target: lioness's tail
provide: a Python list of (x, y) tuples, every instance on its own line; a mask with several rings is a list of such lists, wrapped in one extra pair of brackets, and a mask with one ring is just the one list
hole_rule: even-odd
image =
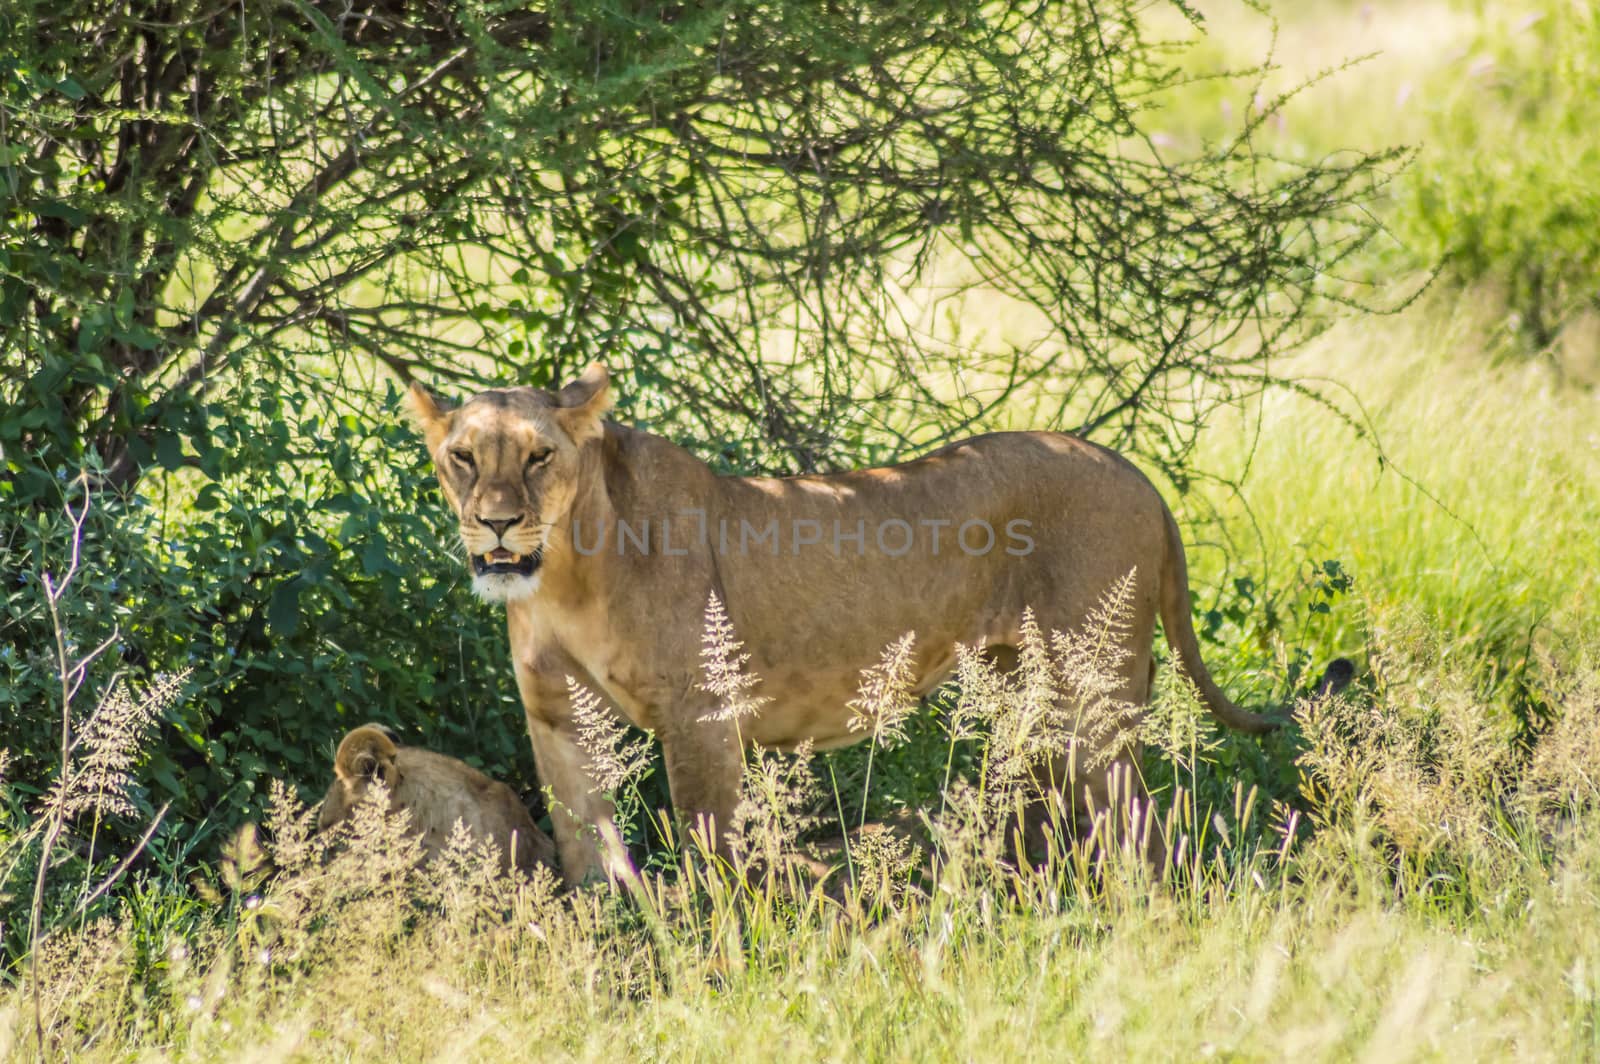
[(1160, 579), (1160, 614), (1169, 645), (1177, 655), (1187, 676), (1194, 683), (1207, 707), (1218, 720), (1235, 729), (1251, 733), (1262, 733), (1274, 730), (1278, 722), (1240, 708), (1227, 698), (1211, 677), (1202, 658), (1192, 622), (1185, 555), (1178, 527), (1171, 513), (1163, 505), (1167, 539), (1166, 557)]

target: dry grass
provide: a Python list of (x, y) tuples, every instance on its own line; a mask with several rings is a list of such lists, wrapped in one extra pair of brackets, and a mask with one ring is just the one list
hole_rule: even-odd
[[(1172, 853), (1157, 870), (1119, 844), (1110, 810), (1090, 838), (1064, 842), (1041, 863), (1017, 867), (1002, 840), (1034, 785), (1029, 768), (1081, 734), (1103, 747), (1130, 726), (1129, 709), (1103, 697), (1129, 588), (1121, 585), (1079, 633), (1031, 633), (1017, 673), (999, 674), (969, 662), (951, 733), (983, 745), (982, 774), (950, 785), (942, 810), (925, 816), (931, 855), (894, 830), (855, 832), (842, 871), (820, 884), (785, 859), (821, 794), (805, 759), (758, 752), (751, 762), (733, 867), (692, 846), (683, 866), (657, 865), (629, 883), (560, 895), (552, 876), (506, 877), (494, 849), (460, 832), (439, 860), (427, 864), (405, 817), (369, 800), (337, 834), (314, 834), (314, 813), (279, 787), (261, 845), (245, 831), (196, 888), (184, 919), (142, 889), (102, 920), (63, 928), (39, 945), (21, 983), (0, 992), (0, 1052), (35, 1053), (28, 1003), (37, 989), (50, 1057), (572, 1059), (798, 1053), (827, 1058), (1007, 1058), (1048, 1045), (1058, 1053), (1335, 1059), (1566, 1058), (1593, 1048), (1600, 935), (1600, 818), (1593, 766), (1600, 751), (1600, 673), (1589, 664), (1552, 669), (1559, 710), (1529, 748), (1489, 721), (1427, 624), (1411, 615), (1374, 629), (1370, 690), (1300, 704), (1302, 793), (1279, 804), (1240, 786), (1230, 807), (1204, 808), (1181, 786), (1162, 810)], [(1183, 683), (1168, 684), (1142, 729), (1192, 774), (1214, 746)], [(863, 679), (863, 721), (890, 721), (901, 705), (896, 665), (903, 642)], [(712, 630), (708, 661), (738, 662), (731, 632)]]

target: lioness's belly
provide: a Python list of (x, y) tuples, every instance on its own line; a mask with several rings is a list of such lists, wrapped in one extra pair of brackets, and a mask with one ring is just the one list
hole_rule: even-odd
[[(753, 720), (747, 733), (762, 747), (788, 751), (809, 740), (817, 750), (839, 748), (867, 738), (871, 730), (851, 730), (848, 722), (859, 713), (849, 704), (857, 699), (862, 677), (860, 671), (780, 667), (764, 677), (760, 695), (772, 699)], [(913, 695), (926, 695), (951, 675), (955, 662), (953, 645), (943, 654), (919, 661)]]

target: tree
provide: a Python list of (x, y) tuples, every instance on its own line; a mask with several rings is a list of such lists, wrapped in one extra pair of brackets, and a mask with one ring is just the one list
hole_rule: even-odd
[[(7, 450), (25, 461), (74, 465), (92, 448), (121, 488), (207, 431), (239, 373), (355, 372), (336, 352), (361, 351), (403, 375), (549, 382), (596, 355), (632, 366), (657, 418), (683, 434), (728, 445), (738, 465), (807, 470), (859, 458), (865, 432), (916, 443), (968, 428), (1022, 382), (1050, 374), (1067, 383), (1060, 421), (1176, 461), (1188, 437), (1165, 432), (1180, 415), (1171, 391), (1206, 377), (1224, 396), (1261, 385), (1263, 363), (1296, 333), (1323, 276), (1373, 232), (1353, 207), (1372, 191), (1382, 156), (1291, 167), (1259, 159), (1245, 134), (1189, 160), (1166, 161), (1138, 128), (1139, 105), (1181, 80), (1143, 36), (1135, 4), (574, 4), (533, 11), (526, 4), (391, 0), (372, 3), (22, 0), (6, 26), (1, 163), (10, 205), (0, 259)], [(1040, 319), (1037, 343), (996, 356), (925, 335), (892, 295), (936, 271), (997, 290)], [(984, 369), (989, 387), (959, 387)]]
[[(359, 684), (374, 660), (330, 653), (335, 623), (413, 650), (385, 693), (399, 707), (484, 697), (481, 688), (412, 681), (416, 660), (449, 661), (460, 649), (419, 620), (440, 601), (448, 564), (418, 524), (400, 531), (375, 515), (416, 491), (418, 458), (371, 442), (382, 366), (402, 378), (551, 384), (598, 356), (622, 373), (623, 415), (679, 438), (726, 469), (794, 472), (887, 458), (981, 426), (1019, 389), (1050, 399), (1044, 422), (1097, 435), (1178, 472), (1207, 407), (1271, 385), (1271, 358), (1306, 335), (1337, 271), (1376, 231), (1361, 206), (1379, 188), (1392, 153), (1353, 153), (1303, 166), (1263, 157), (1252, 146), (1263, 107), (1232, 138), (1187, 158), (1168, 159), (1140, 126), (1141, 109), (1185, 84), (1131, 2), (593, 3), (529, 4), (520, 0), (13, 0), (0, 35), (0, 184), (7, 194), (0, 240), (0, 481), (7, 565), (31, 569), (60, 544), (61, 525), (28, 517), (59, 507), (62, 480), (89, 466), (102, 497), (91, 556), (114, 557), (125, 582), (105, 585), (106, 605), (136, 619), (122, 658), (153, 669), (201, 644), (211, 657), (196, 673), (209, 701), (180, 724), (182, 756), (216, 766), (247, 751), (261, 773), (307, 755), (292, 722)], [(920, 318), (905, 296), (935, 284), (984, 291), (1032, 326), (1007, 346)], [(37, 602), (15, 596), (4, 630), (25, 649), (39, 636)], [(0, 679), (14, 707), (38, 694), (21, 667)], [(155, 480), (188, 501), (152, 506)], [(290, 666), (320, 660), (319, 689)], [(220, 788), (171, 773), (169, 789)], [(152, 532), (154, 511), (188, 517)]]

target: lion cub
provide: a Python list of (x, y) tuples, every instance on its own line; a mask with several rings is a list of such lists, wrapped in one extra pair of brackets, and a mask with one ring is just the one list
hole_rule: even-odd
[(335, 778), (319, 811), (319, 830), (327, 830), (349, 817), (374, 782), (382, 782), (389, 790), (391, 809), (409, 811), (412, 828), (420, 831), (422, 844), (430, 860), (444, 847), (458, 818), (476, 838), (496, 841), (509, 867), (526, 870), (540, 864), (556, 867), (554, 844), (534, 823), (528, 811), (512, 789), (454, 758), (424, 749), (399, 745), (394, 734), (380, 724), (367, 724), (350, 731), (339, 744), (335, 759)]

